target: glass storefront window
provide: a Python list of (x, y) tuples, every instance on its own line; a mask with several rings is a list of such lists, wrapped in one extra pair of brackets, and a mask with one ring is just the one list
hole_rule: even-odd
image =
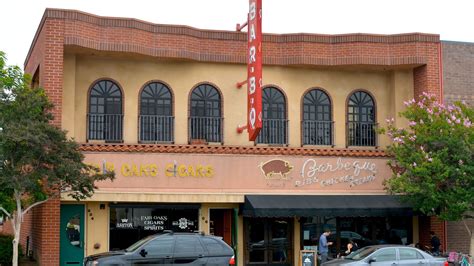
[(246, 239), (246, 253), (247, 261), (246, 265), (289, 265), (292, 263), (293, 254), (292, 243), (292, 234), (293, 224), (290, 219), (280, 218), (246, 218), (244, 221), (245, 225)]
[(151, 205), (133, 205), (119, 206), (110, 206), (110, 250), (114, 250), (123, 249), (128, 247), (137, 241), (147, 236), (169, 230), (176, 232), (193, 232), (198, 230), (198, 207), (190, 208), (185, 206), (181, 207), (175, 205), (167, 207), (162, 205), (155, 207)]
[(412, 217), (306, 217), (302, 219), (302, 248), (307, 249), (312, 249), (317, 250), (320, 236), (326, 228), (331, 229), (331, 234), (327, 239), (335, 244), (329, 247), (330, 256), (335, 257), (339, 254), (343, 254), (347, 248), (347, 244), (351, 241), (356, 245), (353, 250), (369, 245), (380, 244), (399, 244), (406, 245), (412, 243)]

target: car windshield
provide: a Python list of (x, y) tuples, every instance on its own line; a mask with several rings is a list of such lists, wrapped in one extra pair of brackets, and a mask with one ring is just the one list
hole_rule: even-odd
[(372, 247), (368, 246), (370, 247), (365, 247), (353, 252), (345, 257), (345, 259), (356, 260), (361, 260), (365, 258), (374, 252), (377, 249), (374, 247)]
[(128, 252), (132, 252), (136, 250), (145, 243), (147, 242), (155, 236), (152, 235), (150, 236), (149, 236), (140, 240), (133, 244), (124, 251)]

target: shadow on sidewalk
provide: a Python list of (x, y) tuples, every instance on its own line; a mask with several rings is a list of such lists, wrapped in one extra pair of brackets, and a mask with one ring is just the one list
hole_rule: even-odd
[(36, 266), (38, 265), (36, 261), (32, 261), (31, 259), (27, 258), (20, 258), (19, 261), (19, 266)]

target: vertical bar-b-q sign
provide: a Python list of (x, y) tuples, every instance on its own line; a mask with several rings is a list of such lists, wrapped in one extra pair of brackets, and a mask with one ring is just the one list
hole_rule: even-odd
[(247, 83), (248, 97), (247, 128), (249, 135), (249, 140), (254, 141), (257, 137), (259, 132), (262, 127), (262, 49), (262, 0), (249, 0), (248, 29), (248, 74)]

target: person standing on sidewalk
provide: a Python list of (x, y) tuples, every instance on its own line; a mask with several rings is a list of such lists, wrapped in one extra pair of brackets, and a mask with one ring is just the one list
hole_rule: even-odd
[(328, 261), (328, 251), (329, 251), (328, 247), (333, 244), (332, 242), (328, 242), (327, 239), (327, 238), (331, 233), (332, 232), (328, 229), (325, 229), (323, 234), (320, 236), (318, 249), (321, 257), (321, 263)]
[(431, 241), (430, 239), (431, 247), (431, 251), (434, 256), (439, 256), (440, 252), (440, 244), (441, 246), (440, 240), (433, 231), (430, 231)]

